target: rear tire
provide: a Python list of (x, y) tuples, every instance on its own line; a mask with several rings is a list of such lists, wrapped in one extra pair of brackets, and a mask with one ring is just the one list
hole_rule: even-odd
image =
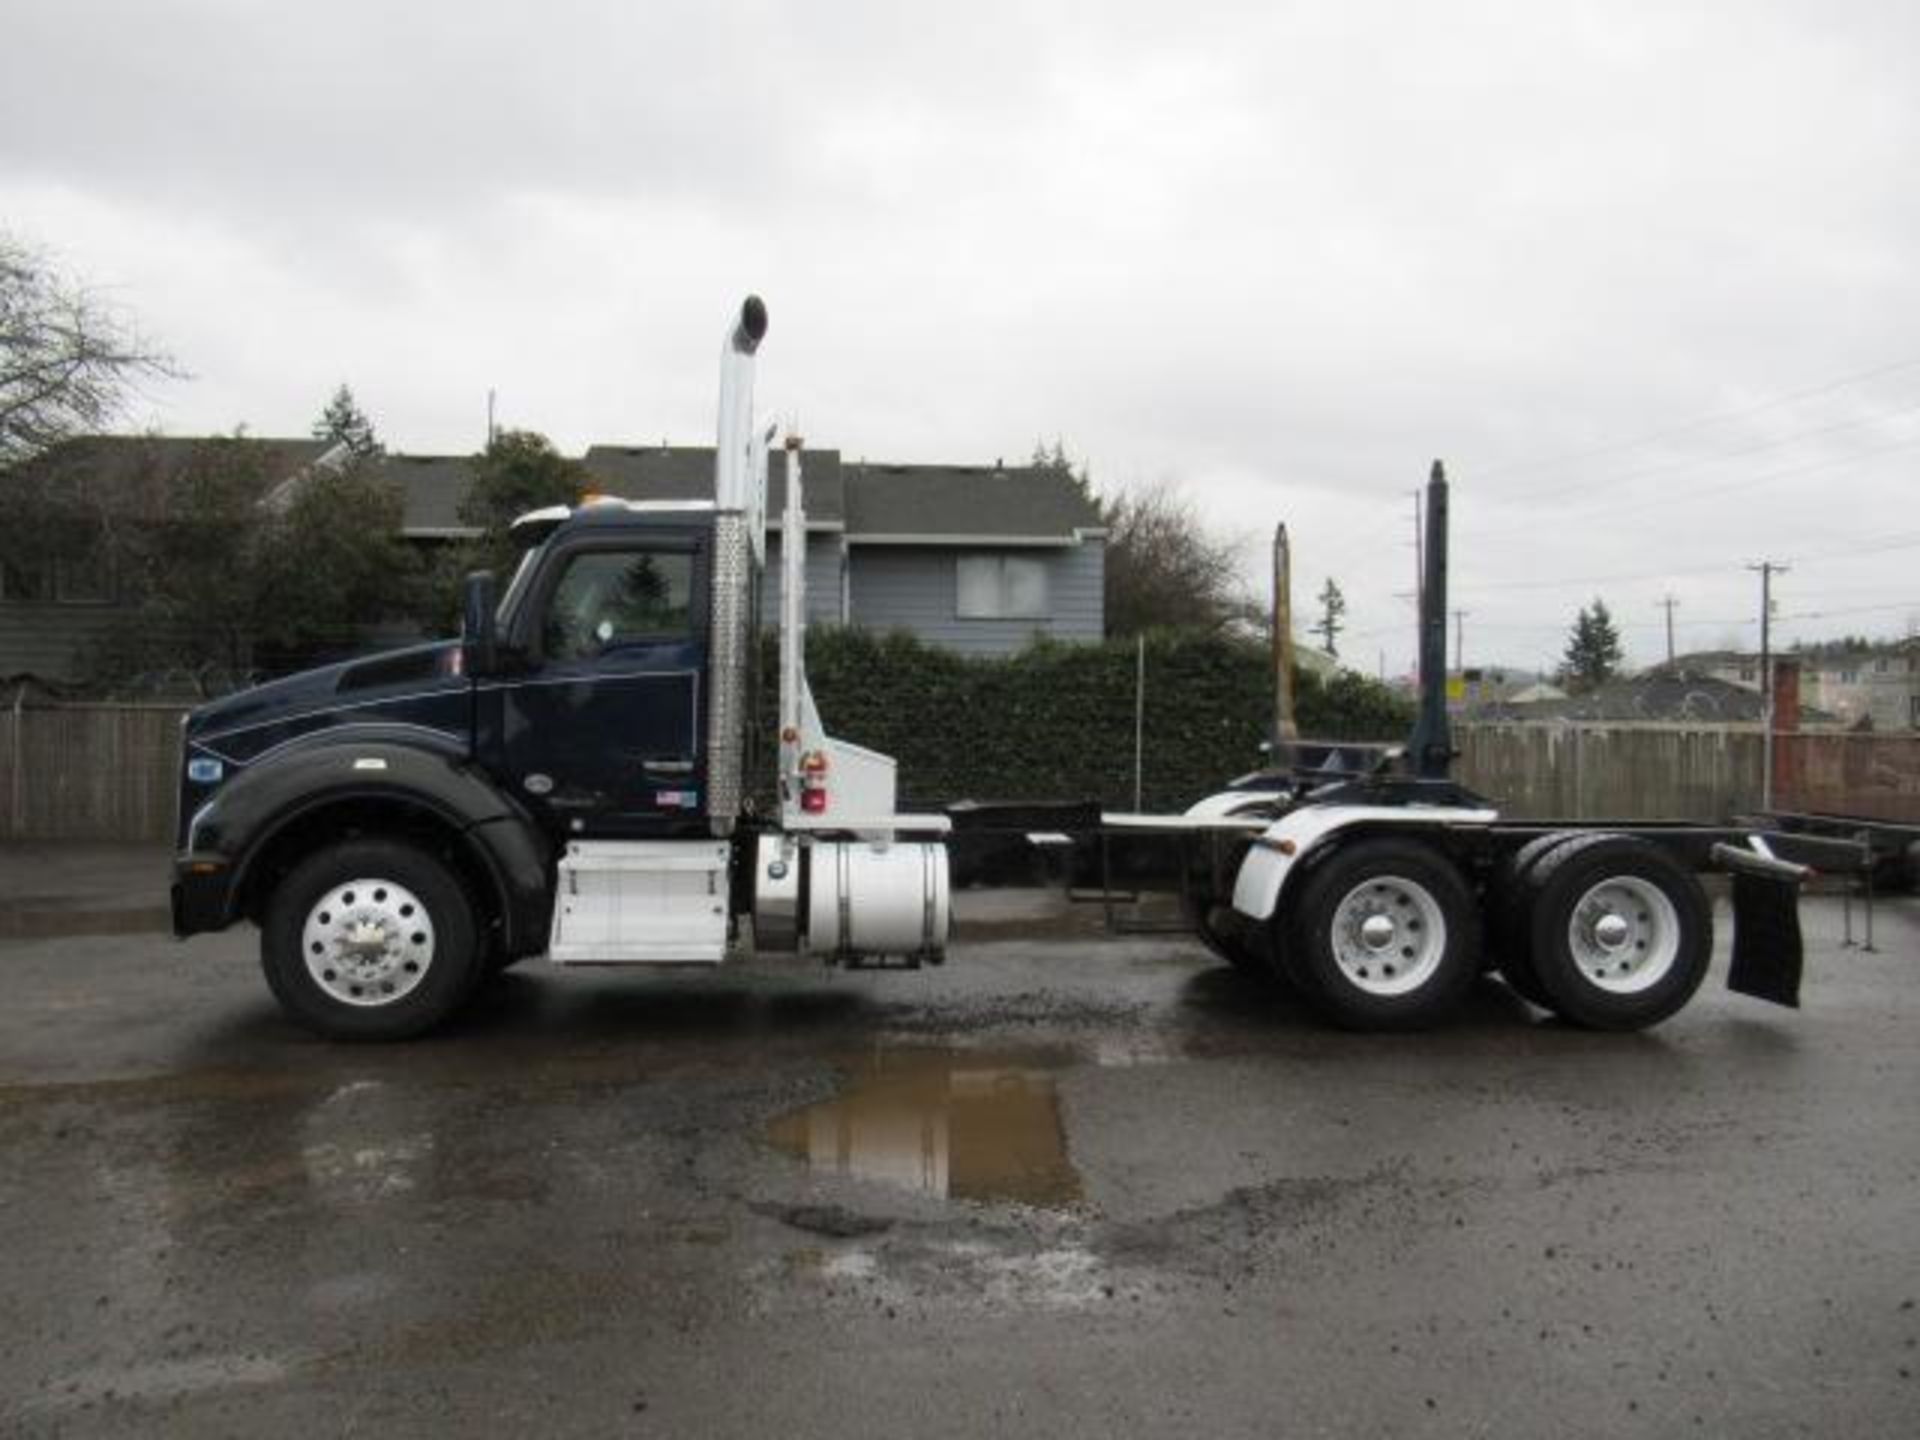
[(455, 871), (430, 853), (409, 844), (380, 840), (352, 840), (317, 851), (295, 867), (274, 889), (261, 923), (261, 963), (270, 989), (291, 1018), (320, 1034), (342, 1040), (395, 1040), (419, 1035), (442, 1022), (470, 996), (486, 969), (475, 906)]
[(1600, 834), (1568, 840), (1535, 863), (1526, 880), (1530, 964), (1552, 1010), (1568, 1021), (1594, 1030), (1627, 1031), (1645, 1028), (1668, 1018), (1696, 994), (1708, 970), (1713, 942), (1711, 905), (1696, 877), (1650, 843), (1624, 836)]
[(1572, 838), (1567, 831), (1557, 831), (1534, 837), (1500, 864), (1489, 881), (1485, 911), (1488, 931), (1487, 941), (1496, 969), (1511, 990), (1536, 1006), (1551, 1010), (1552, 1004), (1533, 969), (1528, 924), (1528, 875), (1543, 857)]
[(1475, 978), (1479, 945), (1478, 917), (1471, 890), (1453, 862), (1433, 847), (1406, 839), (1365, 839), (1341, 847), (1302, 878), (1297, 902), (1283, 901), (1282, 968), (1337, 1025), (1364, 1030), (1408, 1030), (1429, 1027), (1451, 1011)]
[(1272, 973), (1259, 956), (1237, 938), (1214, 928), (1203, 914), (1195, 920), (1195, 934), (1208, 950), (1245, 976), (1265, 981), (1273, 978)]

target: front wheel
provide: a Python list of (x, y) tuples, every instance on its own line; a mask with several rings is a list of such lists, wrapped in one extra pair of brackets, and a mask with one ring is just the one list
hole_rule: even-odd
[(484, 968), (478, 921), (471, 897), (455, 872), (440, 859), (412, 845), (382, 840), (354, 840), (324, 848), (298, 864), (274, 889), (261, 924), (261, 959), (268, 985), (284, 1009), (296, 1020), (331, 1039), (390, 1040), (419, 1035), (443, 1021), (470, 995)]
[(1355, 1029), (1402, 1030), (1428, 1027), (1453, 1008), (1475, 977), (1479, 927), (1472, 894), (1456, 865), (1436, 849), (1416, 842), (1385, 838), (1352, 842), (1321, 862), (1305, 877), (1296, 903), (1286, 904), (1280, 936), (1285, 970), (1336, 1023)]

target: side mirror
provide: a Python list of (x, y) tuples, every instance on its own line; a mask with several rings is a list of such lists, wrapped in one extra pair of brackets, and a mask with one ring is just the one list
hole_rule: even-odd
[(464, 673), (473, 678), (494, 673), (498, 664), (496, 621), (497, 600), (494, 575), (487, 570), (468, 574), (463, 584), (462, 597), (461, 654)]

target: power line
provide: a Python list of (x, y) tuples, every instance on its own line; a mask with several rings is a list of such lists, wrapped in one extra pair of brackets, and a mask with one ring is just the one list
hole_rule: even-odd
[[(1623, 503), (1611, 501), (1585, 509), (1562, 512), (1555, 517), (1560, 522), (1572, 522), (1591, 517), (1612, 517), (1686, 504), (1723, 494), (1746, 490), (1787, 478), (1846, 470), (1873, 459), (1920, 444), (1920, 434), (1888, 445), (1876, 447), (1840, 459), (1815, 461), (1728, 482), (1661, 494)], [(1538, 533), (1538, 521), (1473, 534), (1473, 540), (1484, 541), (1514, 535)]]
[(1509, 498), (1538, 500), (1590, 489), (1600, 484), (1616, 485), (1647, 477), (1740, 458), (1810, 439), (1906, 416), (1920, 409), (1920, 400), (1890, 410), (1815, 428), (1702, 457), (1684, 458), (1652, 465), (1597, 480), (1590, 477), (1547, 489), (1534, 489)]
[[(1602, 515), (1608, 518), (1683, 505), (1719, 495), (1749, 490), (1789, 478), (1848, 470), (1874, 459), (1920, 445), (1920, 434), (1835, 459), (1820, 459), (1726, 482), (1662, 493), (1624, 502), (1611, 499), (1598, 505), (1559, 513), (1553, 518), (1564, 523)], [(1619, 483), (1650, 474), (1711, 464), (1839, 430), (1901, 417), (1920, 410), (1920, 400), (1912, 405), (1828, 427), (1799, 433), (1749, 449), (1686, 460), (1599, 481), (1587, 480), (1550, 490), (1482, 496), (1499, 506), (1534, 502), (1610, 483)], [(1461, 530), (1476, 542), (1539, 533), (1538, 519), (1489, 531), (1473, 529), (1471, 513), (1457, 517)], [(1321, 565), (1329, 571), (1355, 559), (1373, 543), (1357, 539), (1321, 548)], [(1875, 374), (1920, 365), (1917, 359)], [(1420, 541), (1416, 498), (1416, 570)], [(1497, 470), (1478, 472), (1483, 475), (1502, 473)]]
[[(1693, 567), (1664, 567), (1658, 570), (1618, 574), (1484, 582), (1464, 588), (1475, 594), (1493, 590), (1545, 590), (1603, 584), (1621, 584), (1680, 575), (1708, 574), (1732, 569), (1732, 562), (1722, 561)], [(1800, 563), (1839, 558), (1847, 558), (1920, 547), (1920, 533), (1908, 533), (1877, 544), (1853, 545), (1837, 550), (1805, 553), (1788, 557), (1791, 562)]]
[[(1920, 595), (1913, 599), (1870, 605), (1776, 613), (1774, 618), (1780, 622), (1835, 619), (1867, 614), (1907, 610), (1920, 612)], [(1567, 621), (1555, 618), (1532, 621), (1477, 620), (1477, 628), (1508, 631), (1559, 631), (1567, 628)], [(1753, 615), (1748, 615), (1675, 619), (1675, 630), (1755, 625), (1757, 621)], [(1666, 626), (1663, 620), (1631, 621), (1615, 620), (1616, 629), (1637, 631), (1661, 631)], [(1403, 625), (1381, 626), (1354, 633), (1351, 638), (1361, 638), (1407, 629)]]
[(1765, 412), (1786, 405), (1832, 393), (1866, 381), (1920, 366), (1920, 356), (1837, 379), (1731, 411), (1715, 413), (1635, 437), (1536, 460), (1513, 462), (1484, 469), (1479, 472), (1483, 477), (1551, 467), (1608, 454), (1615, 454)]

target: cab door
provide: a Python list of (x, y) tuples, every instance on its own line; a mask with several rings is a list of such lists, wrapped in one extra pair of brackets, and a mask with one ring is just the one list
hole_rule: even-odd
[(705, 535), (683, 531), (652, 534), (626, 529), (616, 535), (584, 537), (547, 558), (514, 637), (522, 662), (517, 672), (481, 686), (482, 744), (497, 755), (492, 767), (559, 838), (657, 837), (704, 832), (704, 723), (708, 568)]

